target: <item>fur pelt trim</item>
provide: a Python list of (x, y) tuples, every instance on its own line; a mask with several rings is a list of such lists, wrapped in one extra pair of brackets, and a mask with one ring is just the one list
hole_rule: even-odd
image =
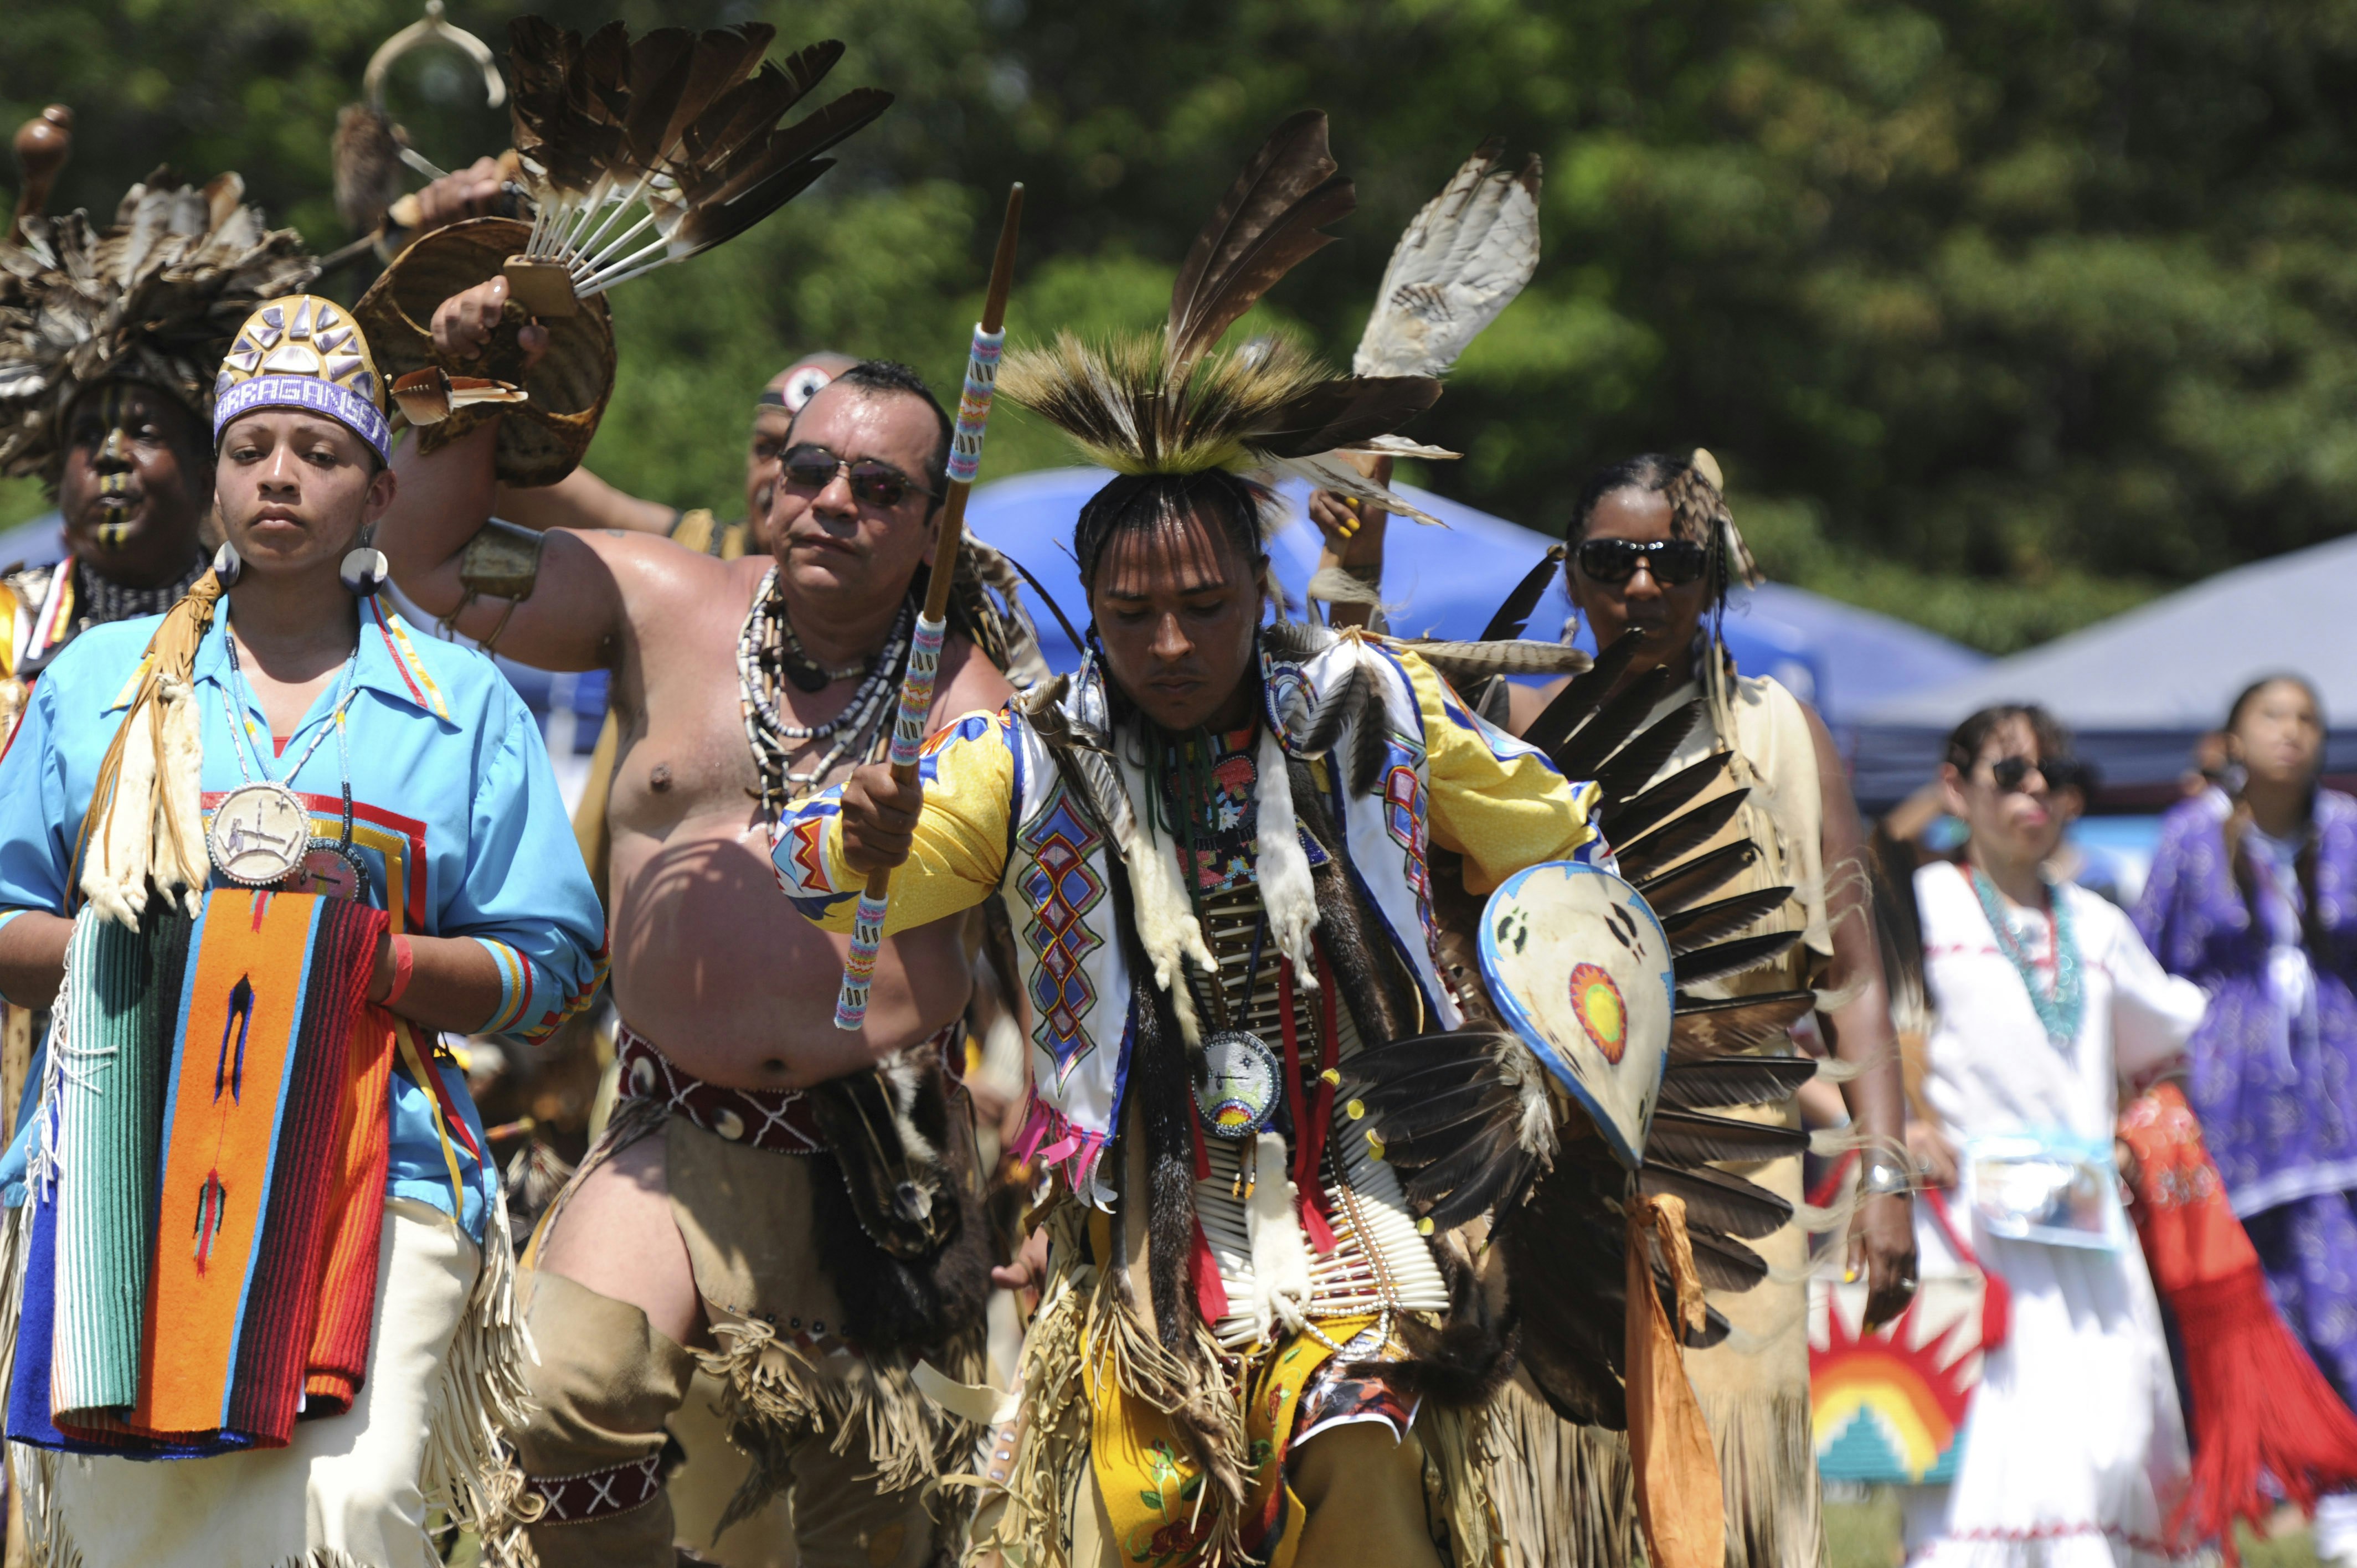
[(912, 1353), (945, 1347), (969, 1351), (980, 1342), (990, 1288), (990, 1235), (980, 1199), (962, 1173), (947, 1183), (936, 1200), (954, 1217), (945, 1239), (927, 1255), (902, 1257), (877, 1244), (864, 1224), (836, 1155), (814, 1155), (812, 1159), (813, 1241), (822, 1266), (835, 1286), (846, 1321), (859, 1325), (861, 1344), (871, 1352)]
[(196, 694), (189, 677), (199, 645), (210, 628), (223, 587), (209, 571), (167, 615), (147, 644), (145, 670), (123, 723), (101, 764), (77, 844), (80, 891), (103, 915), (136, 930), (152, 889), (167, 897), (179, 897), (194, 915), (210, 874), (199, 798), (201, 755)]
[(1308, 860), (1299, 841), (1287, 756), (1274, 732), (1263, 725), (1256, 743), (1256, 867), (1263, 903), (1280, 950), (1292, 962), (1296, 985), (1307, 990), (1316, 990), (1318, 971), (1311, 941), (1319, 916)]
[(1131, 821), (1143, 827), (1134, 830), (1125, 853), (1138, 940), (1157, 989), (1170, 997), (1181, 1035), (1189, 1047), (1200, 1042), (1200, 1026), (1190, 988), (1185, 983), (1185, 966), (1191, 961), (1203, 974), (1217, 975), (1219, 967), (1184, 892), (1177, 844), (1166, 843), (1153, 831), (1152, 791), (1157, 787), (1142, 764), (1128, 754), (1135, 747), (1123, 747), (1119, 767)]

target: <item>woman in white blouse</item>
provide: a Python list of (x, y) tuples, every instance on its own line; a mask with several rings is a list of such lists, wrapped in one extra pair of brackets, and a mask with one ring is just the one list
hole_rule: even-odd
[(1936, 1568), (2139, 1568), (2176, 1560), (2165, 1541), (2167, 1512), (2188, 1465), (2185, 1437), (2154, 1292), (2122, 1204), (2112, 1149), (2120, 1083), (2147, 1080), (2176, 1058), (2204, 1010), (2200, 989), (2160, 970), (2122, 910), (2044, 869), (2083, 798), (2063, 729), (2038, 706), (2007, 706), (1976, 713), (1952, 736), (1942, 779), (1945, 804), (1971, 833), (1961, 861), (1925, 865), (1914, 878), (1934, 1024), (1928, 1041), (1925, 1093), (1947, 1142), (1933, 1163), (1956, 1180), (1978, 1259), (2011, 1287), (2010, 1337), (1986, 1359), (1944, 1511), (1917, 1510), (1909, 1559)]

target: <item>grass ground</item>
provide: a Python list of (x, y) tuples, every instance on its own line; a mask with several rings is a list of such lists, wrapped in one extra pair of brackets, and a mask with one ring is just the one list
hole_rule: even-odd
[[(1827, 1530), (1831, 1568), (1895, 1568), (1900, 1563), (1900, 1511), (1896, 1495), (1888, 1488), (1873, 1488), (1862, 1501), (1827, 1501)], [(2244, 1568), (2319, 1568), (2306, 1528), (2295, 1514), (2280, 1517), (2276, 1531), (2267, 1539), (2239, 1531), (2238, 1541)]]

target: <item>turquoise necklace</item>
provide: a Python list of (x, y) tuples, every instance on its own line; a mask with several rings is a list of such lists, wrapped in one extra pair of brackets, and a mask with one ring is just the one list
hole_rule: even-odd
[(2084, 992), (2079, 955), (2067, 902), (2052, 882), (2045, 884), (2052, 915), (2055, 957), (2053, 984), (2050, 993), (2041, 985), (2037, 965), (2024, 950), (2014, 932), (2002, 898), (1992, 882), (1976, 867), (1969, 867), (1970, 878), (2000, 950), (2018, 973), (2040, 1020), (2054, 1045), (2067, 1047), (2078, 1039), (2084, 1008)]

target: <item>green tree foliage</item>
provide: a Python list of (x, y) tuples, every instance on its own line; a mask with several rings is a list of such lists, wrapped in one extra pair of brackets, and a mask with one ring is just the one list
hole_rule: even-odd
[[(1193, 228), (1265, 129), (1296, 106), (1324, 105), (1362, 204), (1334, 245), (1275, 291), (1270, 314), (1346, 357), (1397, 229), (1472, 145), (1492, 133), (1546, 158), (1545, 262), (1531, 291), (1473, 349), (1418, 435), (1468, 455), (1417, 477), (1439, 490), (1551, 531), (1587, 469), (1635, 450), (1706, 444), (1720, 455), (1763, 563), (1778, 575), (1996, 650), (2038, 640), (2209, 572), (2341, 532), (2357, 497), (2357, 278), (2348, 89), (2357, 81), (2357, 6), (2341, 0), (1980, 0), (1945, 6), (1877, 0), (818, 0), (790, 5), (552, 0), (545, 11), (569, 26), (775, 20), (784, 39), (845, 38), (837, 81), (887, 85), (900, 102), (813, 191), (745, 240), (617, 293), (625, 373), (590, 463), (620, 484), (682, 504), (731, 505), (751, 391), (791, 353), (822, 345), (907, 358), (944, 384), (955, 377), (1006, 181), (1030, 187), (1016, 335), (1151, 326)], [(416, 13), (392, 0), (12, 0), (0, 61), (0, 110), (13, 121), (54, 99), (76, 108), (81, 144), (59, 196), (102, 207), (159, 160), (198, 177), (225, 166), (324, 250), (346, 239), (329, 202), (328, 133), (375, 43)], [(448, 163), (504, 145), (504, 126), (455, 57), (421, 55), (396, 71), (392, 105), (425, 152)], [(990, 472), (1064, 460), (1056, 442), (1017, 418), (995, 430)], [(516, 0), (454, 0), (454, 18), (499, 45)]]

